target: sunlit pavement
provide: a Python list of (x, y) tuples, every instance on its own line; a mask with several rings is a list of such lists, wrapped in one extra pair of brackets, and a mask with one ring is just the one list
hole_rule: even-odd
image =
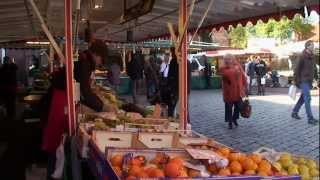
[[(201, 133), (211, 137), (224, 144), (245, 152), (250, 152), (255, 150), (262, 146), (273, 148), (278, 151), (287, 151), (298, 154), (310, 156), (319, 159), (319, 125), (313, 126), (308, 124), (304, 106), (302, 106), (299, 115), (303, 118), (300, 120), (291, 119), (291, 112), (295, 102), (287, 96), (288, 89), (279, 88), (267, 90), (266, 96), (251, 96), (250, 98), (253, 109), (251, 119), (239, 119), (239, 127), (229, 130), (227, 125), (224, 121), (224, 103), (222, 99), (222, 94), (221, 90), (210, 90), (192, 91), (190, 98), (190, 114), (193, 129)], [(319, 97), (315, 91), (313, 91), (312, 102), (312, 110), (316, 118), (319, 118)]]

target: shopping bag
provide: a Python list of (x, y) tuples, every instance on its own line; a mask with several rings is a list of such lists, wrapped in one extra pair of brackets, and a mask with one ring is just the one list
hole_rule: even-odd
[(56, 151), (56, 157), (55, 170), (53, 174), (51, 176), (52, 178), (57, 179), (61, 179), (63, 174), (65, 158), (64, 149), (65, 140), (66, 136), (64, 134), (63, 137), (59, 146)]
[(240, 103), (240, 115), (244, 118), (250, 118), (252, 110), (252, 108), (250, 104), (249, 99), (250, 98), (246, 97), (244, 99), (243, 97)]
[(263, 77), (261, 79), (261, 84), (264, 85), (266, 84), (266, 79), (267, 78)]
[(291, 99), (295, 100), (296, 99), (297, 87), (295, 85), (291, 85), (289, 88), (288, 94)]

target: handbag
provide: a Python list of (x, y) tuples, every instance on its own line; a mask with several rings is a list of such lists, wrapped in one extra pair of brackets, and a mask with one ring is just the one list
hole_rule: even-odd
[(252, 108), (250, 104), (249, 99), (248, 97), (245, 97), (241, 99), (240, 106), (240, 115), (244, 118), (250, 118), (252, 110)]
[(289, 88), (288, 94), (291, 99), (295, 100), (296, 98), (297, 86), (293, 85), (292, 84)]

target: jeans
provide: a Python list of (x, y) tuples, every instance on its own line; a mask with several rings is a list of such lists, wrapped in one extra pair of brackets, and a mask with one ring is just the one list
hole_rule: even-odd
[(257, 77), (258, 91), (258, 95), (265, 95), (265, 87), (264, 86), (266, 85), (262, 84), (262, 80), (260, 80), (264, 77), (263, 76), (259, 76)]
[(153, 98), (151, 97), (155, 96), (156, 92), (156, 86), (155, 82), (151, 81), (148, 81), (147, 84), (147, 98)]
[(132, 92), (133, 104), (134, 104), (138, 103), (136, 102), (137, 100), (136, 101), (137, 97), (138, 85), (138, 80), (136, 79), (134, 80), (132, 80)]
[(235, 122), (238, 118), (239, 120), (240, 114), (240, 99), (239, 101), (231, 102), (225, 102), (225, 121), (230, 123)]
[(310, 83), (306, 82), (303, 82), (299, 84), (300, 89), (302, 90), (301, 95), (293, 110), (293, 113), (298, 113), (302, 105), (305, 104), (306, 114), (307, 112), (308, 119), (313, 119), (313, 115), (311, 109), (311, 99), (310, 90), (311, 88)]
[(252, 92), (252, 85), (254, 77), (255, 76), (249, 76), (248, 90), (248, 94), (251, 94)]

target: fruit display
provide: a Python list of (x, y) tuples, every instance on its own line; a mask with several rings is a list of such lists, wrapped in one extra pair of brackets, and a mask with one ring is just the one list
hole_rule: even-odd
[(283, 175), (300, 175), (302, 179), (303, 180), (308, 180), (314, 178), (319, 177), (319, 163), (311, 159), (308, 159), (304, 157), (300, 156), (295, 156), (289, 153), (282, 153), (280, 156), (279, 160), (275, 163), (275, 165), (280, 171)]
[(187, 148), (193, 148), (203, 150), (210, 150), (214, 152), (222, 157), (226, 158), (228, 161), (226, 168), (218, 164), (219, 163), (214, 164), (207, 162), (203, 162), (206, 164), (207, 170), (212, 174), (210, 175), (228, 176), (232, 175), (236, 176), (241, 175), (246, 175), (269, 176), (280, 175), (276, 168), (273, 167), (271, 163), (258, 154), (247, 154), (235, 151), (234, 150), (217, 143), (211, 141), (206, 144), (189, 144)]
[(176, 153), (164, 152), (145, 153), (141, 153), (139, 156), (139, 153), (125, 153), (123, 154), (115, 152), (110, 156), (109, 161), (111, 165), (113, 170), (117, 175), (121, 179), (128, 180), (128, 179), (151, 178), (186, 178), (201, 177), (201, 173), (199, 170), (188, 167), (185, 164), (189, 157), (184, 154), (180, 150)]

